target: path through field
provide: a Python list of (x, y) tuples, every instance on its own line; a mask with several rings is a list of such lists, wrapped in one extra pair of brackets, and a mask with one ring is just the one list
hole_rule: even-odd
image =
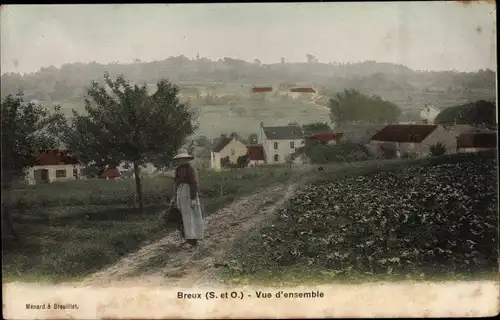
[(136, 252), (123, 258), (115, 264), (90, 276), (79, 283), (80, 285), (103, 286), (151, 286), (166, 285), (191, 286), (210, 285), (219, 264), (223, 264), (223, 259), (231, 244), (236, 238), (253, 229), (258, 228), (261, 223), (270, 218), (284, 202), (292, 197), (300, 184), (296, 182), (286, 185), (273, 186), (237, 200), (209, 216), (205, 220), (205, 237), (203, 241), (197, 248), (189, 250), (180, 247), (181, 240), (178, 231), (167, 233), (165, 237), (154, 243), (145, 246)]

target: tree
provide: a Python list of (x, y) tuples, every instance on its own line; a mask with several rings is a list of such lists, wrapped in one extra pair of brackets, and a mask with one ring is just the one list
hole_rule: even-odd
[(105, 73), (104, 77), (105, 83), (103, 87), (94, 81), (87, 91), (87, 97), (85, 101), (85, 108), (87, 115), (80, 115), (77, 111), (73, 111), (71, 122), (62, 132), (62, 138), (71, 150), (78, 154), (79, 159), (86, 164), (95, 166), (102, 169), (108, 166), (115, 166), (124, 160), (133, 164), (139, 208), (143, 209), (142, 190), (140, 175), (140, 167), (148, 162), (152, 162), (158, 169), (167, 166), (175, 153), (183, 144), (188, 136), (194, 132), (196, 128), (192, 121), (193, 117), (188, 105), (180, 102), (178, 96), (179, 88), (163, 78), (157, 84), (156, 93), (148, 94), (147, 86), (132, 85), (121, 75), (114, 80), (110, 78), (109, 73)]
[(285, 63), (286, 59), (285, 61), (285, 57), (281, 57), (281, 59), (280, 59), (282, 64)]
[(347, 89), (341, 93), (337, 93), (335, 99), (329, 99), (330, 117), (333, 123), (339, 124), (351, 122), (364, 123), (393, 123), (397, 121), (401, 113), (401, 110), (398, 106), (391, 102), (383, 100), (377, 96), (370, 97), (359, 92), (353, 89)]
[(205, 147), (209, 145), (210, 143), (210, 141), (207, 136), (203, 135), (199, 136), (195, 139), (197, 146), (201, 147)]
[(307, 54), (306, 55), (307, 63), (311, 63), (314, 62), (315, 58), (316, 60), (315, 56), (309, 53)]
[(254, 133), (253, 133), (249, 135), (248, 139), (248, 143), (252, 145), (254, 144), (258, 144), (258, 135)]
[(306, 134), (310, 134), (319, 133), (327, 131), (331, 131), (331, 130), (330, 126), (326, 123), (316, 122), (315, 123), (311, 123), (303, 125), (302, 127), (303, 129)]
[(255, 60), (254, 58), (254, 64), (258, 66), (260, 66), (262, 64), (260, 60), (256, 58)]
[[(1, 121), (2, 161), (1, 165), (2, 171), (2, 190), (6, 191), (11, 188), (13, 183), (24, 177), (26, 169), (36, 164), (37, 154), (42, 151), (57, 148), (59, 143), (55, 131), (64, 118), (59, 111), (59, 107), (56, 107), (54, 114), (40, 105), (31, 103), (24, 103), (23, 94), (21, 93), (15, 96), (7, 95), (1, 103)], [(7, 227), (17, 241), (19, 236), (14, 227), (11, 214), (10, 208), (2, 205), (2, 218), (5, 222)]]
[(247, 154), (240, 156), (237, 159), (237, 166), (240, 168), (244, 168), (248, 166), (249, 162), (249, 157), (248, 152)]
[(439, 113), (434, 122), (437, 124), (449, 125), (456, 124), (468, 124), (474, 126), (483, 125), (489, 127), (494, 127), (496, 124), (496, 104), (492, 101), (479, 100), (475, 102), (469, 103), (448, 108)]

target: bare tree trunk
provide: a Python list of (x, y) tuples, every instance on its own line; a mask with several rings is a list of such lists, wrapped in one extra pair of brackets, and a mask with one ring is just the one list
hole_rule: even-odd
[(136, 186), (137, 197), (139, 205), (141, 212), (143, 212), (143, 208), (142, 187), (140, 179), (140, 168), (136, 160), (133, 163), (135, 180)]

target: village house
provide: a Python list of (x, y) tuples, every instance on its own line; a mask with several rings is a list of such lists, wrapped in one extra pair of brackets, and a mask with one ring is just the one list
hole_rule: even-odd
[(317, 133), (307, 136), (306, 139), (312, 140), (315, 141), (319, 141), (328, 145), (333, 145), (338, 144), (343, 135), (343, 133), (330, 131), (331, 132), (327, 132)]
[(431, 104), (426, 104), (424, 108), (421, 110), (420, 115), (421, 118), (423, 123), (428, 124), (434, 124), (435, 117), (436, 118), (442, 110), (438, 108)]
[(260, 165), (265, 164), (266, 161), (264, 149), (262, 145), (252, 145), (247, 147), (248, 161), (249, 159), (248, 167), (252, 167)]
[(289, 98), (294, 100), (297, 99), (312, 99), (316, 97), (318, 92), (314, 89), (310, 87), (296, 87), (298, 88), (293, 88), (289, 90), (288, 94)]
[(113, 180), (118, 179), (122, 177), (122, 175), (118, 168), (114, 167), (110, 167), (103, 170), (99, 176), (100, 179), (111, 180)]
[(259, 137), (259, 143), (263, 146), (265, 158), (267, 164), (274, 164), (285, 163), (291, 155), (295, 153), (296, 149), (304, 146), (304, 134), (301, 127), (297, 125), (265, 127), (262, 122)]
[(49, 183), (57, 181), (67, 181), (80, 179), (82, 167), (79, 160), (70, 154), (68, 150), (58, 149), (60, 150), (52, 150), (39, 153), (36, 159), (36, 165), (27, 170), (25, 178), (28, 184), (32, 184)]
[(497, 132), (479, 132), (477, 133), (463, 133), (458, 136), (457, 141), (457, 152), (462, 153), (468, 153), (484, 151), (493, 150), (497, 150)]
[(396, 147), (398, 158), (406, 153), (415, 155), (418, 157), (424, 157), (430, 155), (430, 147), (438, 143), (442, 143), (446, 149), (446, 153), (456, 153), (456, 147), (454, 142), (455, 138), (452, 132), (439, 125), (419, 124), (414, 124), (404, 125), (399, 124), (395, 125), (387, 125), (375, 134), (370, 141), (369, 146), (375, 154), (380, 154), (380, 145), (391, 145)]
[(222, 159), (227, 157), (230, 163), (237, 163), (238, 158), (247, 154), (247, 146), (238, 139), (238, 138), (234, 136), (232, 137), (225, 137), (219, 140), (216, 146), (212, 149), (210, 159), (210, 167), (215, 170), (221, 170), (222, 166)]

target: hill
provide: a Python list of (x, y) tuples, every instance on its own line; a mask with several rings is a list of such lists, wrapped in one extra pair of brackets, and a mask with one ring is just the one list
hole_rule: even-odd
[[(357, 63), (292, 63), (258, 64), (228, 57), (214, 61), (204, 58), (193, 60), (180, 56), (158, 61), (123, 64), (75, 63), (65, 64), (58, 68), (53, 66), (41, 68), (38, 72), (25, 75), (10, 73), (1, 75), (1, 96), (24, 91), (26, 101), (34, 99), (47, 106), (59, 104), (67, 115), (74, 109), (82, 111), (85, 91), (92, 81), (101, 82), (104, 72), (108, 71), (112, 77), (123, 73), (131, 82), (153, 84), (163, 77), (180, 86), (181, 98), (190, 102), (199, 117), (201, 130), (198, 134), (217, 135), (222, 131), (254, 132), (255, 123), (271, 119), (280, 122), (296, 121), (304, 123), (310, 119), (317, 121), (328, 121), (327, 110), (320, 107), (331, 97), (347, 88), (352, 88), (369, 95), (374, 94), (397, 105), (403, 110), (401, 121), (419, 120), (419, 111), (428, 102), (443, 109), (476, 100), (496, 100), (495, 73), (490, 70), (481, 70), (475, 73), (455, 72), (414, 71), (406, 66), (372, 61)], [(251, 98), (250, 91), (253, 85), (269, 85), (282, 90), (295, 86), (314, 86), (322, 97), (315, 104), (305, 101), (300, 104), (274, 99), (274, 103), (267, 102), (258, 107)], [(248, 114), (253, 115), (248, 122)]]

